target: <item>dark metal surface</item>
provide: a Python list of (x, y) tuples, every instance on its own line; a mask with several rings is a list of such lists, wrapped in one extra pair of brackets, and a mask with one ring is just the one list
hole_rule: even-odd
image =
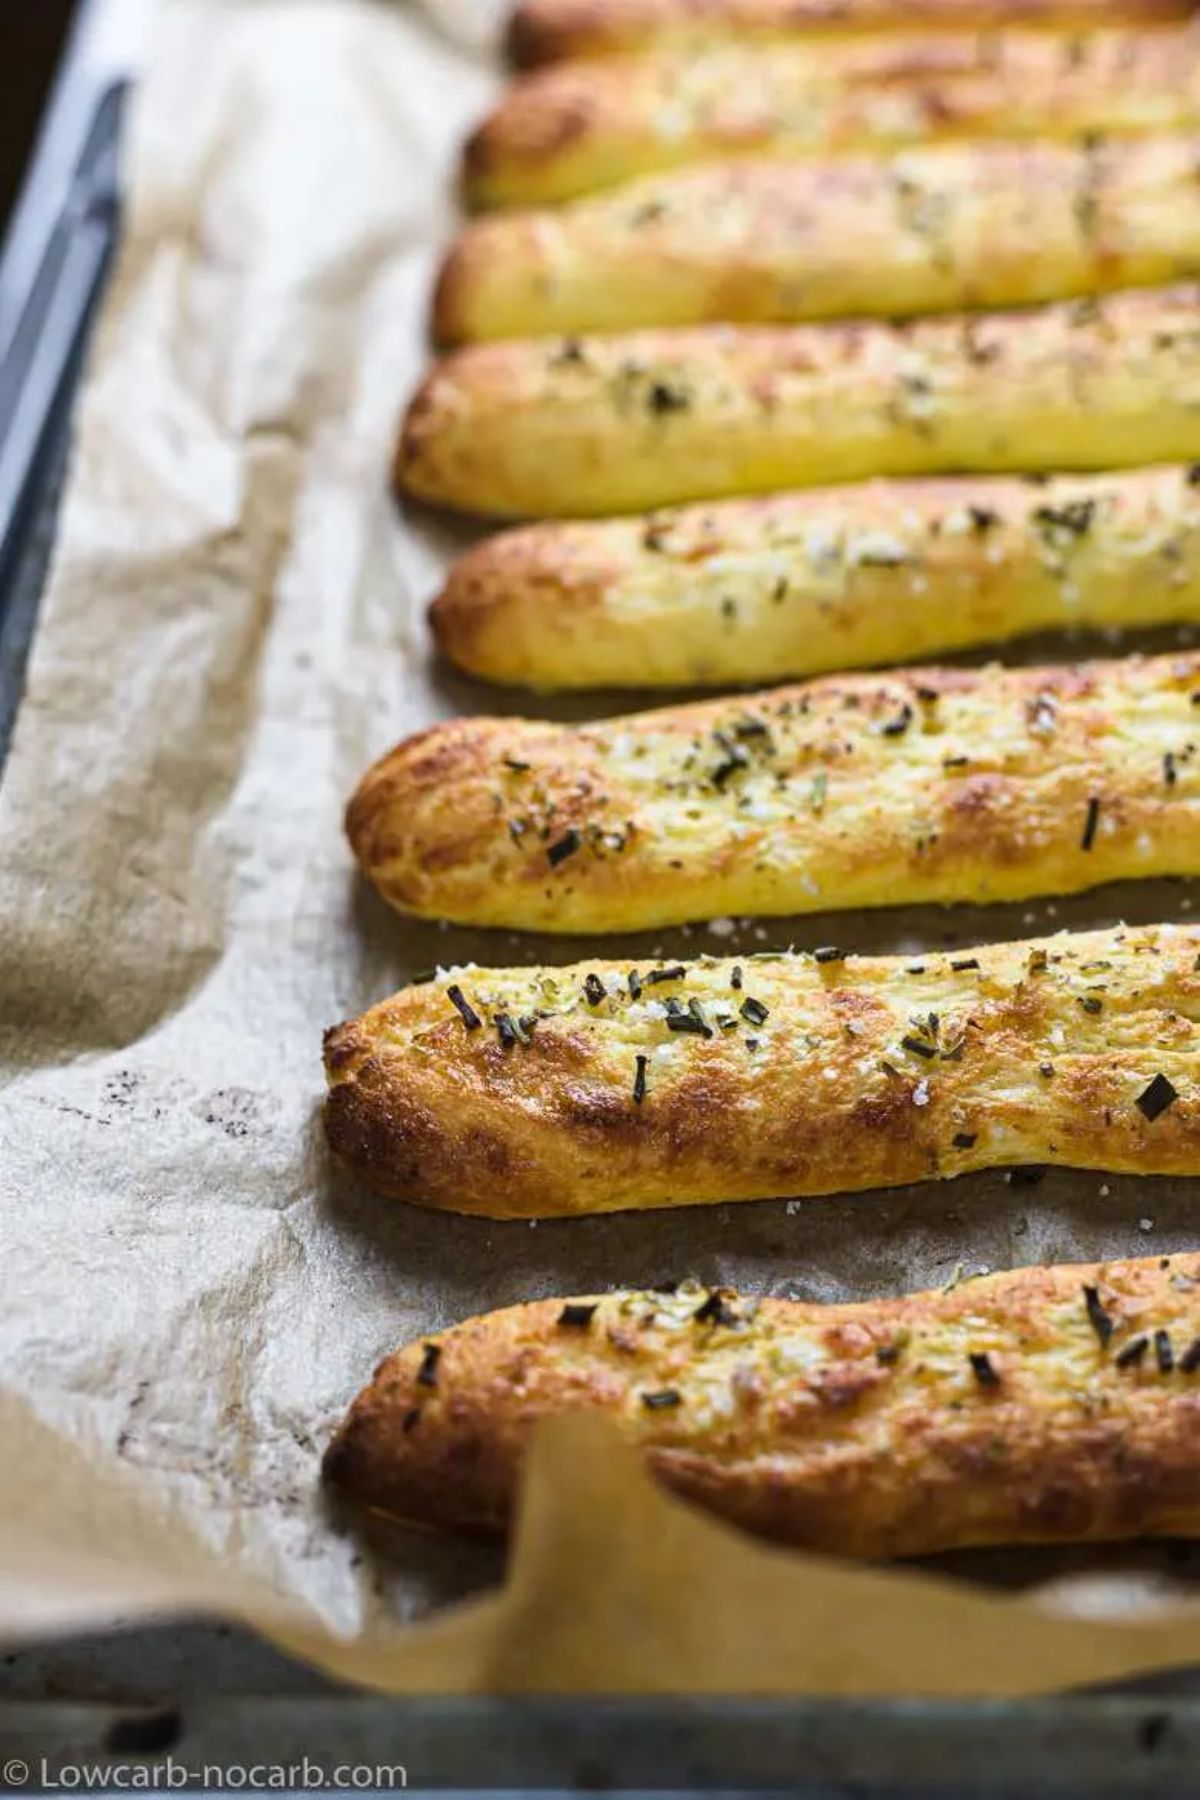
[(11, 733), (48, 559), (66, 460), (71, 406), (89, 330), (116, 241), (118, 217), (118, 155), (124, 88), (89, 67), (80, 54), (84, 26), (96, 8), (82, 7), (71, 41), (74, 52), (63, 67), (25, 188), (0, 255), (0, 765)]
[(161, 1785), (217, 1787), (216, 1771), (255, 1768), (293, 1772), (292, 1788), (340, 1774), (339, 1788), (357, 1785), (357, 1771), (387, 1771), (376, 1784), (420, 1790), (495, 1791), (745, 1792), (775, 1788), (818, 1800), (855, 1794), (869, 1800), (922, 1796), (977, 1800), (1033, 1796), (1183, 1796), (1200, 1785), (1200, 1713), (1194, 1705), (1123, 1698), (957, 1706), (923, 1703), (619, 1701), (392, 1700), (331, 1694), (304, 1698), (203, 1699), (139, 1711), (65, 1702), (36, 1707), (0, 1706), (0, 1748), (6, 1763), (27, 1769), (29, 1789), (69, 1786), (68, 1771), (90, 1765), (98, 1788), (105, 1769), (151, 1767)]

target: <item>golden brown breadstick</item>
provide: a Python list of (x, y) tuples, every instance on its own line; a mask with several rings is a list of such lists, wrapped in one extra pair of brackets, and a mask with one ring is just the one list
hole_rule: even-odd
[(484, 514), (586, 516), (635, 511), (679, 502), (890, 475), (1125, 467), (1200, 457), (1200, 290), (1189, 284), (1011, 313), (920, 320), (905, 326), (872, 323), (778, 327), (709, 326), (561, 340), (525, 340), (462, 350), (441, 361), (409, 408), (397, 455), (397, 483), (414, 497)]
[(470, 225), (444, 265), (435, 303), (435, 334), (445, 344), (719, 322), (788, 322), (866, 316), (894, 318), (974, 307), (1002, 307), (1171, 283), (1200, 269), (1200, 209), (1196, 201), (1200, 135), (1073, 145), (980, 143), (907, 153), (890, 162), (879, 159), (826, 163), (750, 162), (714, 165), (639, 181), (555, 211), (499, 215)]
[(918, 659), (1053, 628), (1144, 626), (1200, 618), (1200, 470), (1173, 467), (1037, 482), (1004, 476), (862, 483), (756, 500), (736, 500), (612, 521), (541, 524), (501, 532), (459, 559), (430, 613), (442, 652), (467, 671), (493, 681), (545, 689), (745, 684)]
[(670, 1488), (749, 1529), (788, 1542), (861, 1557), (909, 1556), (985, 1544), (1112, 1540), (1200, 1532), (1200, 1461), (1195, 1452), (1200, 1395), (1200, 1255), (1167, 1258), (1010, 1272), (902, 1298), (830, 1306), (750, 1297), (696, 1286), (535, 1303), (478, 1318), (392, 1355), (356, 1401), (326, 1457), (326, 1475), (364, 1505), (436, 1526), (503, 1529), (511, 1518), (527, 1441), (537, 1421), (581, 1409), (607, 1414)]
[(727, 915), (771, 915), (931, 902), (991, 902), (1082, 891), (1111, 880), (1200, 873), (1200, 654), (1060, 667), (911, 670), (824, 678), (806, 685), (568, 726), (508, 718), (452, 720), (405, 742), (368, 772), (348, 809), (347, 828), (359, 864), (386, 899), (402, 911), (466, 924), (562, 932), (622, 932)]
[(513, 15), (509, 39), (515, 60), (530, 65), (570, 57), (588, 57), (669, 47), (691, 51), (716, 43), (757, 39), (773, 45), (810, 36), (827, 40), (845, 34), (886, 31), (992, 30), (1013, 25), (1073, 32), (1115, 23), (1154, 25), (1187, 19), (1194, 14), (1194, 0), (519, 0)]
[(730, 157), (821, 159), (969, 139), (1060, 139), (1195, 129), (1200, 122), (1200, 79), (1195, 28), (1155, 32), (1118, 31), (1070, 40), (1014, 31), (998, 36), (902, 37), (813, 46), (730, 44), (696, 56), (674, 54), (554, 68), (514, 84), (470, 139), (465, 153), (464, 196), (475, 206), (548, 205), (654, 172)]
[(496, 1218), (549, 1217), (888, 1187), (1009, 1164), (1051, 1164), (1145, 1174), (1200, 1175), (1200, 929), (1165, 926), (1089, 933), (959, 952), (884, 959), (848, 958), (838, 949), (675, 964), (642, 959), (559, 968), (451, 971), (403, 992), (326, 1037), (327, 1131), (334, 1150), (379, 1191), (435, 1208)]

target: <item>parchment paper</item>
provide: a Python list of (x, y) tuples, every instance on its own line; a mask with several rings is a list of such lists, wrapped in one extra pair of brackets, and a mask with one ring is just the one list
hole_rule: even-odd
[[(1049, 1174), (1035, 1187), (994, 1175), (878, 1196), (507, 1227), (429, 1214), (374, 1198), (329, 1165), (319, 1127), (321, 1032), (435, 962), (568, 960), (587, 946), (403, 925), (357, 884), (340, 830), (341, 807), (367, 761), (397, 737), (451, 711), (514, 705), (430, 665), (422, 608), (458, 535), (430, 517), (398, 518), (385, 485), (398, 408), (423, 367), (426, 287), (448, 210), (457, 141), (495, 88), (497, 69), (446, 33), (467, 18), (360, 0), (179, 0), (168, 7), (131, 134), (126, 238), (80, 408), (73, 477), (0, 810), (0, 1625), (10, 1636), (168, 1606), (234, 1613), (339, 1672), (392, 1688), (1018, 1692), (1200, 1658), (1200, 1618), (1185, 1557), (1157, 1551), (961, 1559), (934, 1572), (847, 1569), (755, 1546), (659, 1494), (600, 1423), (568, 1420), (539, 1439), (516, 1563), (506, 1592), (407, 1632), (408, 1623), (501, 1579), (498, 1550), (396, 1530), (381, 1537), (331, 1509), (318, 1487), (319, 1455), (345, 1405), (386, 1351), (461, 1316), (527, 1298), (693, 1274), (762, 1291), (828, 1298), (896, 1292), (985, 1267), (1196, 1247), (1195, 1184)], [(1191, 890), (1162, 884), (1051, 906), (743, 926), (718, 940), (703, 927), (626, 942), (631, 954), (835, 941), (898, 950), (1103, 921), (1187, 916)], [(576, 715), (635, 703), (608, 694), (572, 706)]]

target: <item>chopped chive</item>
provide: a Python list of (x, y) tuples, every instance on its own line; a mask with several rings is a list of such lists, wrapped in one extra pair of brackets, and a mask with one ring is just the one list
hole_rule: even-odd
[(1095, 995), (1084, 995), (1079, 997), (1079, 1004), (1084, 1011), (1093, 1016), (1101, 1014), (1103, 1010), (1103, 1001)]
[(1113, 1320), (1104, 1307), (1097, 1287), (1093, 1285), (1085, 1285), (1083, 1290), (1088, 1318), (1102, 1346), (1106, 1347), (1115, 1329)]
[(455, 984), (447, 988), (447, 996), (461, 1017), (467, 1030), (474, 1031), (481, 1028), (483, 1022), (467, 1000), (459, 986)]
[(750, 766), (750, 758), (744, 750), (735, 744), (722, 762), (713, 769), (709, 778), (713, 786), (722, 791), (734, 775)]
[(677, 1390), (669, 1388), (642, 1394), (642, 1400), (644, 1407), (648, 1410), (655, 1411), (671, 1409), (677, 1407), (681, 1404), (681, 1396)]
[(759, 1027), (763, 1025), (769, 1017), (769, 1009), (755, 998), (747, 998), (743, 1003), (741, 1009), (741, 1016), (754, 1026)]
[(639, 1054), (636, 1059), (636, 1073), (633, 1094), (634, 1104), (641, 1105), (645, 1098), (647, 1086), (646, 1078), (648, 1063), (648, 1057), (643, 1054)]
[(588, 1329), (598, 1308), (596, 1303), (565, 1303), (560, 1313), (557, 1322), (561, 1328), (578, 1329)]
[(1174, 753), (1167, 751), (1163, 757), (1163, 776), (1165, 785), (1170, 788), (1176, 786), (1178, 775), (1177, 760)]
[(437, 1386), (439, 1366), (442, 1354), (442, 1348), (437, 1343), (427, 1343), (424, 1348), (422, 1361), (417, 1376), (418, 1385), (432, 1388)]
[(1193, 1374), (1200, 1366), (1200, 1337), (1196, 1337), (1191, 1343), (1180, 1359), (1178, 1365), (1181, 1372), (1185, 1374)]
[(1178, 1098), (1178, 1093), (1171, 1082), (1160, 1072), (1137, 1098), (1136, 1105), (1148, 1122), (1153, 1122), (1171, 1107)]
[(630, 971), (628, 978), (628, 989), (631, 999), (635, 1001), (640, 999), (642, 992), (642, 981), (638, 971)]
[(987, 1352), (971, 1352), (968, 1357), (976, 1379), (981, 1387), (995, 1388), (1000, 1386), (1000, 1376)]
[(1133, 1338), (1124, 1345), (1115, 1357), (1115, 1366), (1122, 1370), (1139, 1365), (1143, 1359), (1149, 1346), (1149, 1337), (1143, 1333)]
[(515, 1023), (509, 1014), (502, 1013), (495, 1016), (493, 1022), (498, 1032), (501, 1045), (506, 1050), (514, 1048), (518, 1041), (518, 1034)]
[(603, 983), (595, 973), (588, 973), (584, 983), (584, 990), (588, 1003), (593, 1007), (600, 1005), (607, 997), (607, 991)]
[(649, 972), (645, 978), (646, 985), (653, 985), (683, 979), (686, 973), (683, 965), (676, 964), (659, 968)]
[(901, 1047), (913, 1054), (926, 1059), (933, 1059), (937, 1054), (936, 1047), (922, 1040), (911, 1035), (907, 1035), (901, 1039)]
[(955, 972), (964, 972), (980, 969), (980, 963), (978, 958), (973, 957), (959, 960), (952, 960), (950, 964), (951, 970)]
[(743, 983), (743, 971), (741, 966), (735, 966), (731, 975), (731, 987), (736, 991), (741, 991)]
[(1154, 1332), (1154, 1345), (1157, 1364), (1161, 1373), (1168, 1374), (1172, 1372), (1175, 1363), (1174, 1354), (1169, 1332), (1160, 1328)]
[(572, 828), (547, 848), (547, 858), (551, 868), (556, 868), (581, 848), (582, 840), (578, 831)]
[(1094, 796), (1089, 799), (1086, 819), (1081, 841), (1081, 847), (1084, 852), (1092, 851), (1099, 822), (1101, 807), (1101, 800)]
[(825, 965), (846, 961), (847, 952), (835, 946), (825, 946), (815, 949), (812, 954), (816, 964)]
[(901, 737), (908, 730), (913, 718), (913, 707), (906, 701), (902, 706), (900, 712), (894, 718), (887, 721), (881, 727), (881, 735), (891, 738)]
[(712, 1290), (693, 1315), (695, 1322), (726, 1326), (737, 1324), (737, 1317), (720, 1290)]
[(678, 1002), (674, 1003), (677, 1009), (669, 1012), (666, 1022), (669, 1030), (679, 1033), (698, 1035), (711, 1039), (714, 1034), (705, 1017), (698, 1001), (694, 999), (689, 1002), (687, 1010), (680, 1008)]

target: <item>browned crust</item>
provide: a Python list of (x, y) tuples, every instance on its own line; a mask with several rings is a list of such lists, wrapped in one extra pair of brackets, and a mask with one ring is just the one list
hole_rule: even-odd
[[(562, 1300), (543, 1301), (476, 1319), (388, 1358), (353, 1407), (326, 1456), (325, 1475), (363, 1505), (444, 1528), (504, 1528), (511, 1514), (529, 1432), (544, 1417), (584, 1409), (608, 1414), (669, 1487), (754, 1532), (819, 1549), (868, 1557), (916, 1555), (988, 1543), (1115, 1540), (1200, 1530), (1200, 1380), (1187, 1353), (1200, 1335), (1200, 1257), (1179, 1257), (1011, 1272), (901, 1299), (831, 1306), (704, 1292), (621, 1294), (574, 1304), (596, 1308), (584, 1323), (564, 1323)], [(672, 1406), (647, 1407), (646, 1395), (677, 1394)], [(1118, 1360), (1139, 1339), (1147, 1340), (1137, 1362)]]
[(737, 914), (775, 915), (918, 902), (981, 902), (1074, 892), (1117, 879), (1193, 873), (1200, 866), (1199, 655), (1193, 654), (1062, 667), (964, 670), (933, 667), (830, 677), (748, 698), (738, 696), (571, 727), (505, 718), (457, 718), (407, 740), (369, 770), (350, 803), (345, 826), (359, 864), (386, 900), (404, 912), (466, 924), (561, 932), (623, 932)]
[[(1121, 929), (914, 958), (825, 961), (792, 954), (742, 964), (706, 959), (656, 981), (652, 959), (555, 969), (462, 971), (404, 991), (326, 1038), (327, 1131), (332, 1149), (378, 1190), (426, 1206), (496, 1218), (545, 1217), (880, 1188), (1022, 1162), (1176, 1176), (1200, 1174), (1200, 928)], [(711, 1034), (674, 1030), (667, 1009), (695, 1004)], [(1174, 1097), (1161, 1109), (1146, 1095), (1160, 1076)], [(523, 1023), (524, 1042), (504, 1041), (500, 1017)], [(450, 991), (455, 983), (479, 1024), (468, 1029)]]
[(898, 29), (906, 31), (992, 29), (1002, 25), (1072, 29), (1120, 24), (1151, 25), (1186, 20), (1194, 13), (1194, 0), (1009, 0), (1002, 4), (995, 0), (521, 0), (512, 13), (508, 34), (509, 55), (519, 66), (530, 67), (571, 57), (646, 50), (673, 39), (683, 22), (717, 36), (799, 37)]

